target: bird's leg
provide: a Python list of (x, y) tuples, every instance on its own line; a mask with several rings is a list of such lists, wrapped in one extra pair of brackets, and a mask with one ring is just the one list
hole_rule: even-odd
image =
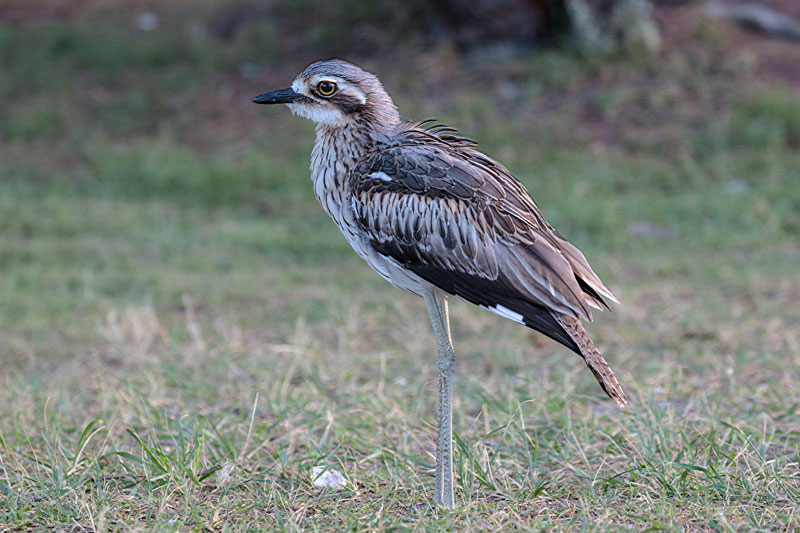
[(434, 502), (448, 508), (454, 508), (453, 483), (452, 445), (452, 412), (453, 378), (455, 366), (455, 355), (451, 340), (447, 296), (430, 291), (425, 297), (426, 302), (438, 348), (437, 366), (439, 370), (439, 392), (437, 412), (438, 431), (436, 453), (436, 468)]

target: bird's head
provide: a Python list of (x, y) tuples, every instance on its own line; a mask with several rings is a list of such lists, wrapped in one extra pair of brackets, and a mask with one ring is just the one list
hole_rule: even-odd
[(355, 124), (379, 128), (392, 126), (399, 122), (399, 116), (396, 108), (377, 77), (348, 62), (337, 59), (314, 62), (297, 76), (290, 87), (261, 94), (253, 99), (254, 104), (287, 104), (293, 113), (330, 128), (339, 128)]

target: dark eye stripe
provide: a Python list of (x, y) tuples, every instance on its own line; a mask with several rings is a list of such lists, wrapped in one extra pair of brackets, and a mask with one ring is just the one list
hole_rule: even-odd
[(346, 113), (354, 113), (362, 111), (364, 109), (364, 105), (355, 97), (345, 93), (340, 92), (332, 96), (329, 101), (340, 108), (340, 109)]

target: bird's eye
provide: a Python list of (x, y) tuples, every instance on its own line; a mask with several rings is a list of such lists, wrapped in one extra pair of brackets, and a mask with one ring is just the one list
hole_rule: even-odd
[(321, 81), (317, 86), (317, 90), (321, 96), (331, 96), (335, 93), (337, 89), (337, 85), (333, 82), (327, 81)]

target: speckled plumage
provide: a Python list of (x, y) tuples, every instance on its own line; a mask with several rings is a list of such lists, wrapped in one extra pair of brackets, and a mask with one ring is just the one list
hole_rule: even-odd
[[(311, 176), (316, 197), (358, 254), (375, 270), (396, 287), (421, 295), (435, 288), (459, 297), (544, 333), (583, 356), (589, 366), (607, 366), (584, 332), (579, 343), (574, 339), (580, 320), (570, 321), (570, 332), (558, 317), (592, 320), (589, 307), (602, 308), (606, 299), (617, 302), (613, 294), (595, 274), (581, 252), (557, 233), (544, 219), (530, 194), (502, 165), (477, 150), (475, 143), (456, 135), (455, 130), (429, 122), (402, 122), (392, 101), (376, 76), (340, 59), (313, 63), (299, 75), (291, 87), (303, 97), (298, 103), (289, 104), (293, 112), (317, 121), (317, 135), (311, 158)], [(621, 404), (628, 403), (611, 371), (594, 372), (604, 389)], [(341, 85), (339, 94), (325, 101), (314, 94), (314, 84), (323, 79), (334, 79)]]
[[(453, 129), (427, 122), (403, 122), (378, 78), (340, 59), (313, 63), (296, 78), (291, 88), (262, 95), (253, 100), (259, 103), (288, 103), (293, 112), (317, 122), (317, 135), (311, 158), (311, 175), (317, 199), (358, 254), (383, 277), (397, 287), (425, 297), (440, 349), (440, 444), (448, 458), (449, 404), (442, 410), (442, 401), (449, 402), (453, 361), (446, 302), (437, 301), (440, 292), (459, 297), (547, 335), (582, 356), (605, 392), (623, 406), (628, 402), (613, 373), (579, 321), (591, 319), (590, 307), (601, 309), (607, 300), (618, 301), (593, 271), (581, 252), (550, 227), (527, 190), (499, 163), (478, 151), (475, 143), (458, 136)], [(437, 455), (437, 497), (447, 505), (446, 490), (439, 485), (440, 478), (449, 479)]]

